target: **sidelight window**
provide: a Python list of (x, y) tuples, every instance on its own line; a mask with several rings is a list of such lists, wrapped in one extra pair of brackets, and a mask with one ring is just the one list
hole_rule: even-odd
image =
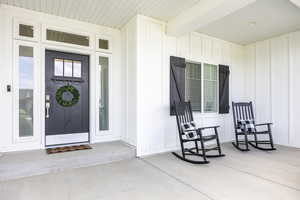
[(109, 129), (109, 58), (100, 56), (99, 58), (100, 76), (100, 89), (99, 116), (99, 127), (100, 131), (110, 130)]
[(34, 76), (33, 78), (34, 70), (34, 51), (33, 47), (23, 46), (19, 46), (19, 64), (18, 68), (19, 74), (19, 137), (24, 137), (33, 136), (33, 106), (34, 104), (33, 99), (34, 93)]

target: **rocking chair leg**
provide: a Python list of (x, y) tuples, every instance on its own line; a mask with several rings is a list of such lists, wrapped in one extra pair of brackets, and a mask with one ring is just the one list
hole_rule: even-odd
[(199, 154), (199, 149), (197, 141), (195, 141), (195, 146), (197, 154)]
[(272, 133), (270, 125), (268, 125), (269, 137), (272, 150), (273, 148), (274, 150), (274, 145), (273, 140)]
[(258, 146), (258, 139), (256, 134), (254, 132), (255, 145)]
[[(266, 141), (268, 142), (264, 144), (268, 144), (272, 147), (268, 148), (267, 148), (259, 146), (259, 144), (261, 144), (259, 140), (257, 140), (256, 136), (255, 138), (255, 144), (252, 143), (254, 142), (249, 142), (250, 145), (257, 149), (265, 151), (272, 151), (277, 149), (274, 146), (272, 135), (271, 129), (270, 125), (268, 125), (268, 129), (269, 141)], [(257, 135), (255, 134), (254, 134), (255, 136)]]
[(240, 143), (238, 139), (239, 139), (237, 133), (236, 135), (236, 142), (232, 142), (232, 145), (237, 149), (240, 151), (249, 151), (248, 142), (248, 137), (247, 137), (245, 133), (245, 142), (242, 143), (245, 144), (246, 148), (242, 148), (240, 147)]
[(245, 141), (246, 149), (249, 150), (248, 137), (247, 133), (245, 133)]
[[(201, 137), (200, 143), (201, 142), (202, 157), (203, 157), (204, 161), (207, 161), (207, 159), (206, 159), (206, 149), (205, 149), (204, 143)], [(202, 137), (202, 136), (201, 136)]]
[(185, 156), (184, 145), (182, 141), (180, 141), (181, 145), (182, 155), (183, 159), (185, 159)]
[(217, 137), (216, 138), (217, 145), (219, 154), (221, 157), (222, 153), (219, 139), (218, 132), (217, 128), (215, 128), (215, 133)]

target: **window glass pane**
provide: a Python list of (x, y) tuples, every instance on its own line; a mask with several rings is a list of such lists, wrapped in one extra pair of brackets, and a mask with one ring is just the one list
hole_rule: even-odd
[(204, 67), (204, 74), (206, 74), (206, 75), (204, 79), (204, 111), (207, 112), (217, 112), (217, 66), (215, 65), (211, 65), (205, 64)]
[(99, 57), (100, 73), (100, 81), (101, 87), (100, 95), (99, 122), (100, 131), (107, 130), (109, 130), (109, 59), (106, 57)]
[(73, 61), (73, 77), (80, 78), (81, 78), (81, 62), (79, 61)]
[(193, 111), (201, 111), (201, 64), (187, 63), (186, 64), (186, 100), (192, 101), (191, 102), (191, 106)]
[(64, 69), (63, 64), (63, 59), (55, 59), (54, 62), (54, 75), (57, 76), (63, 76), (63, 67)]
[(109, 41), (104, 39), (99, 39), (99, 48), (102, 49), (108, 50), (109, 48)]
[(217, 66), (213, 65), (211, 67), (211, 79), (213, 80), (217, 80)]
[(72, 70), (73, 72), (72, 67), (72, 62), (73, 64), (72, 60), (64, 60), (64, 76), (67, 77), (72, 77)]
[(33, 47), (21, 46), (19, 48), (19, 135), (20, 137), (33, 136), (33, 90), (34, 86), (33, 81), (33, 69), (34, 65), (33, 52)]
[(203, 78), (207, 80), (210, 80), (211, 76), (211, 66), (208, 64), (204, 64), (204, 77)]
[(85, 36), (79, 35), (63, 32), (47, 29), (47, 40), (72, 44), (83, 46), (89, 46), (89, 37)]
[(21, 24), (19, 24), (19, 35), (22, 36), (29, 37), (33, 38), (34, 36), (34, 30), (33, 26)]

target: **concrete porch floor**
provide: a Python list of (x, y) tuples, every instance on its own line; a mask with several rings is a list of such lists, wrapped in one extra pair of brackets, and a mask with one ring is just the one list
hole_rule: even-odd
[(172, 199), (177, 200), (190, 199), (207, 200), (211, 199), (216, 200), (300, 200), (300, 150), (298, 149), (283, 147), (278, 147), (278, 151), (274, 152), (265, 152), (254, 150), (245, 153), (239, 152), (233, 148), (230, 144), (226, 144), (222, 146), (227, 156), (223, 158), (211, 159), (210, 165), (192, 165), (179, 160), (169, 153), (152, 156), (141, 159), (131, 159), (97, 166), (66, 170), (62, 172), (58, 172), (15, 180), (0, 182), (0, 194), (1, 200), (76, 200), (117, 200), (121, 199), (140, 200), (161, 200)]
[(36, 175), (46, 174), (48, 173), (57, 172), (68, 169), (84, 167), (107, 163), (134, 158), (136, 154), (134, 148), (121, 141), (114, 141), (116, 142), (111, 142), (92, 144), (91, 145), (93, 148), (89, 150), (84, 150), (61, 153), (53, 154), (47, 154), (45, 150), (39, 150), (18, 152), (14, 152), (4, 153), (0, 158), (0, 181), (2, 181), (20, 178)]

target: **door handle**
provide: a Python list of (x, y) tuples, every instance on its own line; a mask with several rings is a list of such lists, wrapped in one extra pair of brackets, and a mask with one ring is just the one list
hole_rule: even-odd
[(50, 117), (50, 110), (51, 104), (50, 99), (50, 95), (46, 95), (45, 99), (45, 103), (46, 113), (45, 112), (46, 118), (48, 118)]

